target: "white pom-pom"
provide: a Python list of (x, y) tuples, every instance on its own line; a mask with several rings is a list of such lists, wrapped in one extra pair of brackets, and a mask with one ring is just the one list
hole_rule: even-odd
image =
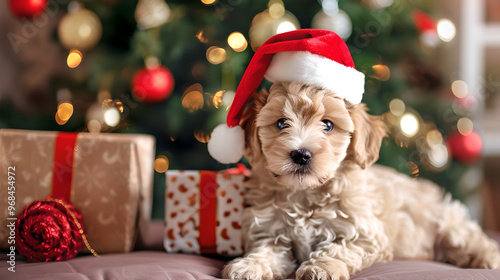
[(219, 162), (224, 164), (235, 163), (239, 161), (242, 157), (244, 153), (245, 146), (244, 131), (240, 126), (236, 126), (231, 128), (226, 125), (228, 124), (221, 124), (216, 127), (213, 131), (210, 139), (207, 146), (209, 153), (213, 158)]

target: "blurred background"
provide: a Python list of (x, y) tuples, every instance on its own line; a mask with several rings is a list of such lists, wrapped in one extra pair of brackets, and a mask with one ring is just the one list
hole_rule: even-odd
[(217, 170), (232, 167), (218, 163), (209, 157), (206, 147), (212, 129), (224, 120), (239, 81), (254, 51), (267, 39), (275, 34), (301, 28), (327, 29), (337, 32), (349, 46), (357, 68), (366, 74), (365, 101), (373, 114), (381, 115), (390, 129), (390, 135), (383, 142), (379, 163), (390, 166), (413, 177), (433, 180), (471, 207), (471, 214), (487, 228), (500, 230), (500, 109), (500, 0), (441, 0), (437, 1), (369, 0), (250, 0), (7, 0), (0, 5), (0, 128), (107, 133), (142, 133), (154, 135), (157, 141), (156, 159), (154, 217), (162, 220), (164, 210), (159, 206), (164, 195), (164, 172), (168, 169)]

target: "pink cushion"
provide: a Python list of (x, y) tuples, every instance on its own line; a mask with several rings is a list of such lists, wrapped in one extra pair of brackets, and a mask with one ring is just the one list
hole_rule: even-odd
[[(178, 280), (217, 279), (225, 262), (200, 256), (192, 255), (170, 254), (164, 252), (150, 251), (139, 251), (126, 254), (106, 254), (99, 258), (92, 256), (81, 256), (71, 260), (61, 262), (41, 263), (27, 263), (21, 260), (20, 255), (16, 261), (16, 273), (7, 271), (9, 265), (6, 261), (6, 252), (1, 252), (0, 259), (0, 279), (97, 279), (161, 279)], [(500, 279), (500, 270), (462, 269), (448, 264), (426, 261), (395, 260), (387, 263), (377, 264), (354, 275), (351, 280), (423, 280), (446, 279), (474, 279), (489, 280)], [(500, 242), (500, 233), (488, 233), (494, 239)]]

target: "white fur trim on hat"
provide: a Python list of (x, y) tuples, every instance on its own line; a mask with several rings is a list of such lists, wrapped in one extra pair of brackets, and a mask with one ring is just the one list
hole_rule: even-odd
[(228, 127), (227, 124), (219, 124), (213, 131), (210, 139), (207, 145), (208, 151), (209, 153), (214, 159), (223, 164), (236, 163), (241, 159), (244, 153), (245, 143), (244, 130), (239, 126), (232, 127)]
[(300, 82), (309, 85), (317, 86), (332, 91), (336, 93), (350, 103), (357, 104), (361, 102), (364, 91), (365, 78), (364, 74), (351, 67), (348, 67), (328, 58), (305, 51), (287, 51), (274, 54), (265, 76), (270, 82)]

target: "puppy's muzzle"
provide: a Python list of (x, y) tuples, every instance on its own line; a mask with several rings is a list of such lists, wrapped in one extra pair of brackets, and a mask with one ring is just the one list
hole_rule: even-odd
[(305, 149), (297, 149), (299, 150), (295, 150), (290, 153), (290, 156), (294, 163), (298, 164), (302, 166), (307, 164), (309, 163), (311, 158), (312, 158), (312, 154), (309, 150)]

